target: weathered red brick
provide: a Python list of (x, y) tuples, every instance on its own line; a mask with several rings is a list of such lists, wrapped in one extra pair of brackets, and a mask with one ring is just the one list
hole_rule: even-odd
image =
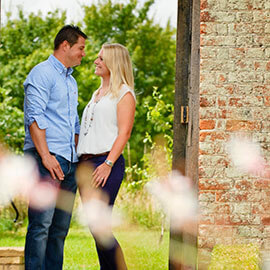
[(209, 214), (207, 215), (200, 215), (199, 220), (198, 224), (199, 223), (201, 225), (209, 225), (214, 224), (214, 215)]
[(227, 117), (228, 112), (227, 109), (219, 108), (205, 107), (201, 109), (200, 115), (200, 119), (226, 119)]
[(213, 97), (201, 97), (200, 100), (200, 107), (210, 107), (215, 106), (216, 102), (214, 98), (213, 100)]
[(207, 140), (208, 141), (224, 140), (226, 139), (228, 135), (223, 132), (209, 131), (201, 131), (200, 134), (200, 142), (203, 142)]
[(255, 214), (256, 215), (269, 213), (270, 215), (270, 201), (264, 201), (266, 202), (262, 202), (258, 204), (259, 203), (255, 204), (252, 204), (252, 214)]
[(228, 191), (216, 191), (216, 201), (219, 202), (239, 202), (248, 201), (249, 195), (250, 197), (250, 192), (248, 191), (240, 191), (230, 190)]
[(249, 2), (247, 6), (248, 10), (250, 10), (250, 11), (254, 9), (254, 8), (251, 2)]
[(199, 196), (199, 200), (205, 202), (211, 202), (215, 201), (215, 191), (206, 191), (202, 190), (204, 191), (199, 191), (198, 196)]
[(270, 85), (264, 84), (260, 84), (258, 85), (254, 85), (253, 87), (254, 91), (263, 95), (267, 95), (265, 96), (269, 95), (270, 91)]
[(232, 210), (233, 206), (230, 204), (225, 204), (227, 203), (223, 204), (219, 203), (217, 204), (216, 204), (214, 208), (215, 214), (225, 214), (230, 215), (232, 214)]
[(255, 180), (254, 183), (254, 187), (258, 188), (256, 189), (265, 190), (270, 189), (270, 180), (266, 179), (262, 179), (258, 180)]
[(230, 225), (235, 226), (237, 226), (242, 225), (240, 226), (247, 225), (251, 225), (252, 223), (252, 219), (250, 219), (248, 215), (239, 215), (235, 214), (230, 216), (230, 222), (229, 220)]
[(266, 106), (270, 106), (270, 96), (265, 96), (264, 99), (264, 105)]
[(213, 16), (212, 18), (209, 12), (207, 11), (202, 11), (200, 14), (200, 21), (203, 22), (213, 22), (214, 20)]
[(212, 250), (216, 243), (215, 240), (216, 239), (210, 236), (212, 235), (208, 235), (208, 237), (200, 237), (198, 241), (198, 246), (199, 248), (210, 249)]
[(218, 98), (217, 103), (218, 101), (218, 106), (221, 107), (222, 106), (226, 106), (227, 104), (226, 99)]
[(236, 86), (232, 85), (228, 85), (230, 86), (226, 86), (226, 88), (229, 94), (234, 94), (234, 93)]
[(222, 214), (223, 215), (218, 214), (216, 215), (215, 216), (215, 224), (218, 225), (230, 225), (231, 223), (230, 215), (226, 215)]
[(206, 24), (201, 24), (200, 27), (200, 34), (203, 35), (201, 34), (206, 34), (207, 33), (207, 29), (206, 31), (207, 27)]
[(215, 128), (216, 121), (214, 120), (200, 120), (200, 130), (210, 130)]
[(244, 180), (240, 180), (235, 183), (235, 188), (242, 190), (248, 190), (252, 188), (253, 186), (252, 182), (250, 181)]
[(200, 179), (198, 186), (200, 191), (201, 190), (226, 190), (232, 187), (232, 185), (231, 181), (222, 181), (218, 179), (202, 179), (201, 181)]
[(225, 74), (220, 74), (218, 78), (219, 80), (219, 82), (223, 82), (223, 83), (227, 81), (227, 75)]
[(260, 131), (261, 127), (261, 122), (259, 121), (252, 121), (234, 120), (228, 120), (226, 124), (226, 130), (229, 131)]
[(269, 71), (270, 71), (270, 61), (268, 62), (267, 62), (266, 66), (266, 70)]
[(270, 216), (263, 216), (261, 219), (263, 225), (270, 225)]
[(243, 104), (241, 102), (242, 98), (230, 98), (229, 101), (229, 105), (232, 106), (239, 107), (243, 107)]
[(259, 62), (255, 62), (254, 65), (254, 69), (257, 70), (261, 65)]
[(203, 10), (207, 8), (208, 7), (208, 3), (207, 0), (201, 0), (200, 5), (200, 10)]

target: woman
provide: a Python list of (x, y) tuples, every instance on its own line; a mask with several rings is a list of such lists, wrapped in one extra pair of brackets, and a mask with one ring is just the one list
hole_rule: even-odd
[[(94, 63), (96, 65), (95, 74), (101, 77), (101, 84), (98, 90), (95, 91), (90, 101), (84, 110), (81, 124), (81, 128), (77, 152), (81, 161), (88, 161), (92, 163), (94, 167), (92, 182), (95, 188), (100, 188), (109, 196), (109, 205), (113, 205), (123, 179), (125, 167), (122, 153), (131, 133), (133, 125), (135, 112), (135, 106), (134, 81), (131, 60), (127, 49), (120, 44), (104, 44), (101, 49)], [(122, 252), (118, 243), (115, 238), (113, 248), (106, 248), (95, 239), (101, 270), (119, 269), (119, 263), (122, 265), (121, 268), (126, 269)]]

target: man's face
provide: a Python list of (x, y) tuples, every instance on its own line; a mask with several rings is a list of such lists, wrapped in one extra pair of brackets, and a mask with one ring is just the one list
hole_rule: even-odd
[(85, 40), (83, 37), (79, 36), (77, 43), (75, 43), (71, 48), (69, 44), (67, 45), (68, 47), (66, 51), (66, 55), (67, 63), (68, 67), (71, 67), (80, 65), (82, 59), (85, 55), (84, 48), (85, 50)]

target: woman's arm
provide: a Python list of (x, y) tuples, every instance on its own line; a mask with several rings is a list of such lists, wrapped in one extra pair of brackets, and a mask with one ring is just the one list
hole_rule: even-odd
[[(135, 111), (135, 100), (132, 94), (129, 91), (119, 102), (117, 106), (117, 111), (118, 131), (118, 135), (107, 158), (109, 160), (113, 163), (117, 160), (124, 149), (127, 142), (131, 134), (134, 121)], [(105, 163), (104, 163), (97, 167), (93, 174), (93, 183), (95, 187), (104, 186), (110, 174), (112, 168)]]

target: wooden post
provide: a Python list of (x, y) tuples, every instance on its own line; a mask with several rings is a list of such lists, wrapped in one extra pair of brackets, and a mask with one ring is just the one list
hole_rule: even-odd
[[(199, 179), (198, 170), (199, 146), (199, 119), (200, 97), (200, 0), (193, 0), (192, 7), (192, 16), (191, 39), (191, 46), (190, 69), (190, 77), (189, 82), (190, 86), (188, 95), (189, 99), (188, 107), (190, 108), (187, 138), (186, 153), (186, 163), (185, 170), (186, 176), (193, 180), (194, 189), (196, 192), (198, 199), (198, 177)], [(194, 227), (194, 234), (184, 236), (184, 241), (188, 243), (194, 253), (193, 254), (194, 262), (190, 265), (192, 269), (197, 269), (197, 226), (197, 222), (195, 222)]]
[[(174, 129), (173, 152), (173, 169), (180, 170), (183, 174), (188, 175), (195, 183), (197, 182), (198, 154), (198, 136), (199, 132), (198, 127), (198, 111), (199, 105), (198, 101), (199, 95), (199, 41), (200, 36), (199, 27), (199, 20), (200, 0), (178, 0), (177, 38), (176, 55), (175, 95), (174, 110)], [(196, 269), (196, 235), (189, 235), (182, 233), (170, 231), (170, 245), (169, 268), (171, 270)], [(192, 263), (185, 263), (185, 259), (190, 256), (190, 249), (192, 253)], [(188, 117), (183, 116), (184, 111), (188, 111)], [(187, 122), (182, 120), (187, 118)]]
[(181, 124), (181, 106), (187, 106), (188, 104), (189, 71), (190, 48), (191, 44), (190, 35), (190, 0), (178, 0), (178, 8), (177, 31), (176, 60), (175, 88), (174, 113), (174, 124), (173, 132), (174, 130), (173, 149), (173, 169), (180, 169), (184, 174), (184, 162), (186, 154), (186, 146), (187, 124)]

